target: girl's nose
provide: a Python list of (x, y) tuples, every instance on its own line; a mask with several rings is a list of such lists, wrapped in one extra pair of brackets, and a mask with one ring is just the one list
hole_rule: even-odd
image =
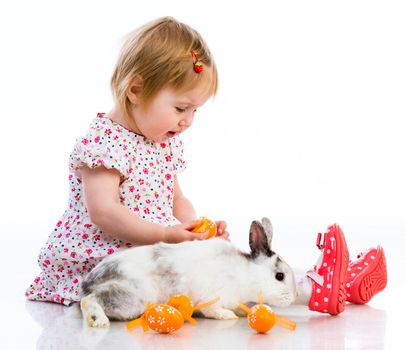
[(184, 118), (179, 122), (179, 126), (184, 127), (190, 127), (192, 124), (194, 116), (194, 111), (193, 113), (189, 115)]

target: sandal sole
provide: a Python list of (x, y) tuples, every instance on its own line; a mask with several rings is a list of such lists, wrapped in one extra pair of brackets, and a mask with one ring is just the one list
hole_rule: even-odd
[(332, 315), (336, 315), (344, 311), (346, 302), (346, 296), (345, 283), (347, 275), (347, 271), (349, 263), (349, 253), (343, 232), (337, 224), (333, 224), (330, 231), (334, 231), (337, 233), (335, 235), (337, 247), (337, 251), (342, 251), (342, 253), (340, 261), (336, 261), (335, 269), (333, 275), (333, 285), (338, 285), (338, 287), (333, 290), (331, 294), (331, 300), (337, 303), (329, 303), (327, 311)]
[(377, 249), (376, 257), (373, 264), (366, 270), (364, 270), (360, 273), (358, 275), (353, 282), (351, 289), (350, 297), (348, 301), (359, 304), (364, 304), (368, 302), (373, 296), (381, 291), (385, 288), (387, 283), (386, 262), (385, 256), (384, 252), (380, 246), (378, 246)]

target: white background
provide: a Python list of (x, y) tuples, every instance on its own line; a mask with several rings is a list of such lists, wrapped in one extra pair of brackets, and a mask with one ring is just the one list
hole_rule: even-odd
[(1, 100), (0, 231), (2, 239), (1, 265), (5, 281), (12, 281), (5, 295), (15, 294), (19, 299), (37, 272), (36, 259), (39, 250), (65, 209), (68, 195), (68, 157), (76, 138), (82, 135), (97, 112), (110, 111), (112, 104), (109, 81), (124, 35), (133, 29), (160, 16), (170, 15), (196, 28), (207, 41), (218, 66), (220, 82), (219, 94), (198, 112), (193, 126), (184, 136), (189, 169), (179, 176), (183, 190), (192, 201), (199, 214), (228, 221), (232, 240), (243, 249), (248, 249), (247, 234), (250, 222), (265, 215), (271, 218), (275, 227), (274, 248), (292, 264), (305, 268), (311, 265), (318, 254), (314, 245), (317, 232), (337, 221), (345, 231), (351, 254), (375, 244), (392, 245), (391, 267), (404, 262), (401, 250), (405, 242), (405, 165), (404, 161), (405, 135), (405, 7), (402, 1), (136, 1), (12, 1), (0, 4), (0, 96)]

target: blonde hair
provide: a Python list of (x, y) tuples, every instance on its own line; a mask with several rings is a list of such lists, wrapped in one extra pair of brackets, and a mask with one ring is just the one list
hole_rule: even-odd
[[(141, 88), (140, 97), (141, 103), (145, 108), (157, 94), (164, 88), (169, 87), (177, 91), (188, 91), (203, 83), (207, 84), (207, 97), (215, 96), (218, 86), (218, 79), (216, 66), (212, 56), (206, 44), (198, 32), (187, 25), (179, 22), (171, 17), (163, 17), (147, 24), (129, 34), (123, 46), (111, 79), (111, 87), (115, 99), (125, 116), (127, 120), (131, 121), (131, 103), (127, 96), (127, 91), (136, 78), (141, 78)], [(199, 74), (194, 71), (193, 60), (191, 53), (192, 49), (204, 66), (203, 71)]]

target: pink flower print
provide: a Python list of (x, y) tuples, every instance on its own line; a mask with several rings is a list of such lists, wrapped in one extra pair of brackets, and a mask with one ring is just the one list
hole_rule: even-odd
[(147, 168), (144, 168), (143, 171), (144, 174), (148, 174), (148, 172), (149, 172)]
[(77, 258), (76, 257), (77, 254), (75, 252), (71, 252), (70, 256), (73, 258)]
[(37, 276), (34, 281), (34, 283), (38, 283), (40, 280), (39, 276), (38, 278)]
[(92, 224), (86, 224), (83, 226), (87, 229), (92, 227)]
[(165, 158), (167, 162), (170, 162), (172, 158), (170, 157), (172, 156), (166, 156)]
[(124, 144), (123, 146), (123, 150), (126, 151), (127, 149), (127, 145)]
[(63, 222), (59, 220), (57, 223), (57, 227), (61, 227), (62, 223)]
[(129, 189), (130, 192), (134, 192), (135, 188), (134, 186), (130, 186)]
[(114, 253), (114, 249), (110, 248), (107, 250), (108, 255), (109, 254), (110, 255)]
[(131, 167), (128, 171), (129, 175), (130, 174), (133, 172), (133, 168)]
[(159, 207), (158, 205), (157, 208), (160, 212), (161, 209), (160, 205)]
[(78, 283), (78, 279), (77, 278), (73, 280), (73, 283), (76, 284)]
[(82, 142), (85, 146), (86, 145), (90, 142), (85, 138), (82, 140)]
[(105, 129), (105, 134), (108, 135), (109, 135), (113, 132), (109, 129), (107, 129), (106, 131)]
[(155, 198), (158, 199), (159, 195), (158, 193), (154, 193)]
[(97, 143), (99, 143), (100, 139), (100, 137), (98, 136), (94, 138), (94, 142)]
[(149, 200), (148, 198), (146, 201), (147, 204), (150, 204), (151, 202), (150, 198)]
[(71, 173), (68, 178), (70, 182), (70, 180), (74, 177), (73, 176)]
[(64, 248), (64, 253), (68, 253), (68, 248)]
[(94, 239), (95, 241), (99, 241), (100, 239), (100, 235), (94, 235)]
[(93, 251), (93, 250), (89, 248), (89, 249), (86, 250), (86, 252), (89, 256)]
[(135, 200), (139, 201), (141, 197), (140, 194), (137, 194), (134, 196)]
[(161, 143), (160, 145), (163, 149), (164, 147), (165, 149), (166, 145), (165, 143)]
[(140, 185), (143, 185), (144, 184), (144, 180), (143, 179), (139, 179), (138, 181)]
[(62, 237), (62, 233), (59, 233), (57, 236), (57, 238), (61, 238)]
[(150, 167), (153, 167), (154, 165), (153, 161), (152, 163), (151, 161), (149, 164)]
[(144, 209), (144, 213), (146, 214), (150, 214), (150, 212), (149, 208), (145, 208), (147, 209)]

